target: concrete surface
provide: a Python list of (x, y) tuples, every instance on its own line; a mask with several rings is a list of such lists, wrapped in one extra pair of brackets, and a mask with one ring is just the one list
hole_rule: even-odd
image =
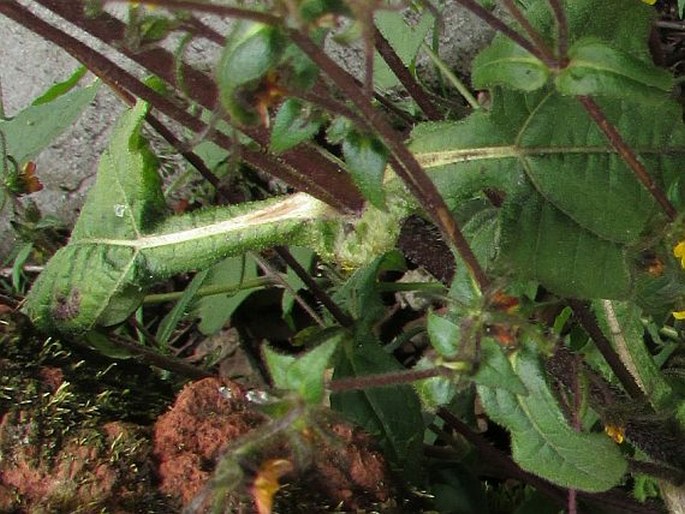
[[(102, 87), (96, 99), (79, 120), (54, 142), (36, 159), (38, 176), (45, 186), (43, 190), (30, 196), (45, 214), (55, 215), (69, 225), (74, 221), (97, 167), (98, 157), (106, 145), (110, 129), (123, 106), (106, 87)], [(0, 81), (5, 112), (10, 116), (15, 114), (53, 83), (65, 79), (76, 69), (78, 63), (63, 51), (29, 32), (12, 21), (0, 16)], [(480, 22), (468, 13), (450, 3), (445, 12), (446, 31), (441, 41), (442, 57), (463, 73), (468, 67), (477, 50), (485, 45), (491, 35)], [(14, 236), (9, 227), (10, 211), (6, 206), (0, 215), (0, 263), (14, 243)], [(360, 52), (336, 49), (338, 60), (354, 71), (360, 69)], [(43, 17), (54, 23), (55, 17), (31, 4), (30, 0), (21, 0), (21, 4), (28, 5)], [(202, 47), (196, 49), (201, 57), (212, 60)], [(96, 47), (107, 49), (96, 42), (88, 42)]]

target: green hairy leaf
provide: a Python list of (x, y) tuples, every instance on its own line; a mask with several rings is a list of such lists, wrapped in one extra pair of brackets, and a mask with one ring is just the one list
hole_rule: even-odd
[(498, 38), (487, 48), (480, 53), (474, 62), (473, 74), (472, 79), (474, 87), (480, 89), (498, 85), (504, 86), (523, 91), (534, 91), (544, 86), (550, 77), (550, 72), (543, 62), (522, 48), (512, 43), (509, 39)]
[[(387, 455), (396, 466), (404, 469), (404, 477), (415, 477), (420, 465), (423, 422), (420, 403), (416, 392), (408, 385), (394, 385), (389, 388), (369, 388), (357, 391), (348, 391), (334, 394), (331, 398), (331, 404), (333, 408), (343, 413), (378, 438)], [(362, 332), (342, 343), (340, 355), (335, 366), (334, 380), (339, 378), (352, 377), (399, 371), (403, 369), (394, 358), (383, 350), (377, 340)]]
[(450, 320), (437, 314), (433, 311), (429, 311), (427, 318), (427, 332), (432, 346), (441, 356), (449, 359), (456, 356), (461, 342), (461, 331), (458, 325)]
[(283, 390), (294, 391), (308, 403), (313, 404), (319, 404), (323, 398), (324, 390), (324, 374), (329, 362), (341, 340), (343, 334), (338, 331), (326, 341), (300, 356), (283, 355), (266, 346), (264, 350), (265, 361), (276, 387)]
[(354, 181), (366, 198), (376, 207), (380, 209), (384, 209), (384, 202), (383, 179), (388, 157), (388, 153), (385, 147), (375, 138), (352, 132), (344, 139), (342, 150), (347, 166)]
[(35, 283), (27, 299), (25, 311), (39, 327), (66, 332), (85, 332), (97, 325), (107, 326), (121, 322), (140, 304), (146, 287), (156, 281), (181, 272), (205, 268), (227, 256), (284, 242), (310, 242), (309, 233), (302, 229), (310, 222), (317, 222), (333, 212), (328, 206), (303, 194), (235, 207), (210, 209), (180, 216), (167, 216), (155, 162), (138, 132), (147, 107), (140, 104), (123, 116), (100, 162), (96, 184), (92, 188), (67, 246), (58, 251)]
[[(413, 133), (411, 147), (452, 206), (488, 187), (507, 192), (499, 217), (500, 230), (496, 263), (503, 272), (513, 272), (521, 278), (537, 280), (556, 293), (579, 297), (628, 298), (633, 292), (634, 272), (629, 256), (633, 247), (640, 244), (644, 236), (664, 226), (666, 219), (647, 190), (641, 185), (576, 100), (545, 90), (527, 95), (496, 89), (493, 93), (493, 105), (490, 113), (476, 113), (462, 122), (421, 124)], [(674, 197), (682, 197), (683, 184), (678, 175), (685, 156), (685, 131), (676, 105), (670, 101), (648, 104), (605, 99), (601, 105), (608, 119), (614, 124), (664, 189), (680, 191)]]
[[(95, 82), (88, 86), (60, 94), (55, 89), (57, 85), (50, 89), (44, 97), (50, 101), (40, 100), (28, 107), (9, 120), (0, 120), (0, 130), (5, 136), (7, 147), (7, 154), (13, 157), (20, 164), (35, 156), (65, 130), (70, 127), (83, 111), (94, 99), (100, 83)], [(72, 88), (68, 78), (65, 87)]]
[(319, 113), (305, 106), (302, 102), (292, 99), (287, 99), (280, 107), (274, 121), (271, 136), (270, 149), (276, 153), (280, 153), (289, 149), (313, 137), (318, 131), (322, 124), (322, 119)]
[[(672, 80), (666, 71), (657, 69), (651, 62), (647, 44), (653, 11), (645, 5), (640, 5), (637, 1), (628, 6), (624, 0), (610, 0), (602, 2), (568, 1), (563, 2), (567, 17), (571, 42), (569, 66), (561, 71), (550, 69), (541, 61), (504, 36), (498, 35), (490, 46), (481, 52), (475, 60), (472, 73), (474, 86), (480, 89), (502, 86), (525, 92), (530, 92), (543, 88), (550, 78), (558, 74), (554, 82), (562, 93), (571, 95), (594, 94), (624, 98), (631, 96), (644, 100), (651, 100), (655, 94), (660, 97), (671, 88)], [(555, 26), (549, 6), (543, 2), (530, 2), (524, 11), (532, 26), (540, 32), (547, 41), (550, 48), (555, 46)]]
[(481, 353), (478, 368), (472, 378), (476, 384), (493, 388), (505, 390), (518, 395), (524, 396), (528, 394), (526, 387), (513, 370), (511, 365), (503, 349), (497, 342), (490, 338), (485, 338), (481, 344)]
[(618, 484), (627, 470), (627, 463), (617, 445), (604, 434), (576, 432), (567, 422), (546, 382), (544, 371), (534, 349), (526, 348), (511, 357), (512, 366), (528, 392), (524, 397), (506, 390), (478, 385), (478, 391), (483, 405), (490, 419), (505, 426), (511, 433), (513, 458), (523, 469), (564, 487), (591, 492), (605, 491)]
[(63, 81), (55, 84), (52, 86), (40, 96), (33, 101), (32, 105), (36, 106), (53, 101), (63, 95), (74, 89), (89, 70), (84, 66), (79, 66), (70, 77)]
[[(407, 68), (413, 69), (414, 62), (421, 46), (434, 24), (434, 18), (428, 11), (424, 11), (418, 21), (410, 26), (405, 19), (402, 12), (391, 10), (381, 10), (376, 12), (374, 17), (375, 25), (397, 54)], [(399, 85), (400, 82), (377, 52), (374, 56), (374, 83), (377, 88), (388, 89)]]
[(284, 37), (278, 28), (255, 23), (244, 23), (241, 27), (241, 33), (236, 37), (230, 39), (217, 68), (216, 75), (220, 90), (221, 100), (228, 113), (240, 123), (246, 123), (250, 124), (259, 122), (259, 114), (255, 106), (251, 105), (250, 98), (261, 87), (261, 82), (269, 71), (276, 66), (282, 55), (286, 42)]
[(570, 64), (555, 77), (555, 86), (560, 93), (567, 95), (594, 95), (657, 101), (662, 101), (673, 86), (673, 77), (668, 71), (614, 49), (598, 40), (593, 38), (580, 41), (569, 50)]

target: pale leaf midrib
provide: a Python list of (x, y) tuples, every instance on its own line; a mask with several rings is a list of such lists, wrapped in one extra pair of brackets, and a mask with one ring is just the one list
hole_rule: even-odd
[[(607, 146), (567, 146), (523, 147), (515, 145), (496, 146), (427, 152), (418, 153), (416, 157), (420, 164), (427, 169), (455, 164), (479, 161), (513, 158), (521, 158), (537, 156), (564, 155), (581, 155), (616, 154), (615, 150)], [(645, 155), (658, 154), (671, 155), (675, 153), (685, 154), (685, 147), (662, 148), (651, 148), (641, 149), (637, 146), (636, 153)]]
[(72, 242), (73, 245), (89, 245), (122, 246), (131, 247), (137, 251), (181, 244), (193, 241), (197, 241), (224, 234), (227, 238), (230, 234), (245, 230), (251, 230), (255, 231), (267, 225), (292, 221), (301, 221), (321, 219), (336, 212), (331, 207), (316, 199), (304, 193), (298, 193), (280, 202), (275, 203), (262, 209), (236, 216), (232, 218), (187, 229), (168, 233), (146, 235), (130, 239), (90, 238), (85, 238)]

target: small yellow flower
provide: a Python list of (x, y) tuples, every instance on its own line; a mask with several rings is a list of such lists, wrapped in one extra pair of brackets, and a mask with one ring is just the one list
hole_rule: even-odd
[(656, 0), (641, 0), (645, 3), (649, 5), (654, 5), (656, 2)]
[(672, 313), (674, 318), (677, 320), (684, 320), (685, 318), (685, 311), (675, 311)]
[(674, 247), (673, 252), (674, 256), (680, 259), (681, 261), (681, 265), (684, 269), (685, 267), (685, 241), (681, 241)]
[(606, 434), (614, 440), (617, 444), (621, 444), (625, 438), (625, 433), (622, 427), (615, 425), (609, 424), (605, 426), (605, 430)]

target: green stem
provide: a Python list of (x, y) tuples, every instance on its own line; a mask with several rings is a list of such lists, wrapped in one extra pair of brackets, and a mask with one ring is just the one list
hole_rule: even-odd
[(378, 284), (376, 289), (381, 292), (392, 292), (413, 291), (428, 294), (444, 294), (447, 292), (447, 288), (443, 284), (435, 282), (385, 282)]
[(474, 110), (479, 110), (481, 106), (475, 97), (468, 88), (452, 71), (433, 50), (432, 48), (425, 43), (422, 43), (422, 48), (427, 54), (443, 76), (451, 83)]
[[(242, 281), (240, 284), (232, 285), (221, 284), (201, 287), (197, 292), (195, 296), (199, 298), (209, 296), (225, 294), (232, 295), (242, 291), (276, 285), (272, 279), (265, 277), (261, 277)], [(152, 294), (146, 295), (142, 303), (149, 305), (170, 302), (179, 300), (185, 293), (185, 291), (172, 291), (174, 292)]]

